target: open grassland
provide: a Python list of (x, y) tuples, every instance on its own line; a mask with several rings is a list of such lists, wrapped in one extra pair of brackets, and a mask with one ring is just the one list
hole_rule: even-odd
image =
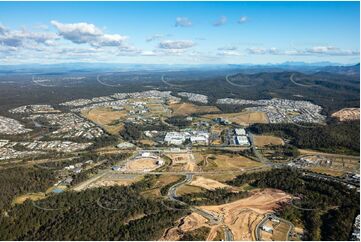
[(262, 163), (255, 161), (243, 156), (237, 155), (229, 155), (224, 154), (220, 155), (208, 155), (205, 159), (205, 167), (203, 168), (205, 171), (216, 170), (245, 170), (249, 168), (259, 167), (263, 165)]
[(126, 111), (117, 111), (113, 110), (110, 108), (95, 108), (88, 110), (82, 111), (82, 115), (86, 118), (92, 121), (97, 124), (103, 128), (108, 132), (111, 134), (116, 135), (124, 128), (124, 124), (121, 122), (117, 122), (120, 120), (125, 120), (127, 113)]
[(180, 186), (177, 190), (177, 195), (182, 196), (188, 194), (195, 193), (199, 193), (204, 191), (206, 190), (198, 186), (191, 185), (185, 184), (187, 185)]
[(107, 187), (108, 186), (127, 186), (141, 180), (144, 177), (141, 175), (125, 174), (111, 173), (110, 173), (100, 178), (102, 179), (97, 180), (89, 185), (87, 188)]
[(284, 222), (280, 222), (278, 225), (274, 226), (274, 232), (273, 230), (272, 240), (277, 241), (286, 241), (288, 238), (288, 233), (290, 226), (290, 225)]
[(257, 147), (261, 147), (269, 145), (284, 145), (284, 141), (280, 138), (275, 136), (261, 135), (254, 135), (254, 142)]
[(134, 171), (132, 172), (148, 170), (149, 171), (158, 168), (157, 161), (156, 159), (150, 158), (138, 158), (140, 159), (135, 159), (128, 162), (126, 166), (127, 171)]
[(210, 113), (216, 112), (220, 112), (220, 111), (217, 107), (213, 106), (200, 106), (190, 103), (177, 103), (175, 104), (170, 104), (170, 107), (172, 111), (172, 116), (188, 116), (193, 114)]
[(203, 115), (203, 117), (210, 119), (218, 118), (218, 117), (226, 119), (234, 123), (241, 125), (247, 126), (251, 124), (258, 123), (269, 123), (268, 117), (267, 117), (266, 113), (262, 112), (258, 112), (244, 111), (245, 112), (231, 113), (215, 114), (211, 114)]

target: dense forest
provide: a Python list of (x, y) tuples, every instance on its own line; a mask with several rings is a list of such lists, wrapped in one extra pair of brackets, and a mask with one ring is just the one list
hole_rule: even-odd
[(248, 192), (234, 192), (227, 190), (229, 189), (222, 188), (218, 188), (213, 191), (208, 190), (200, 193), (192, 193), (181, 196), (179, 199), (184, 202), (191, 205), (215, 205), (222, 204), (230, 202), (247, 197), (249, 195)]
[(268, 133), (272, 133), (274, 134), (290, 140), (291, 144), (299, 148), (314, 149), (326, 152), (358, 155), (360, 151), (360, 127), (359, 120), (355, 121), (345, 122), (337, 122), (333, 121), (325, 125), (300, 126), (293, 124), (255, 124), (250, 127), (250, 131), (256, 134)]
[(0, 240), (155, 240), (159, 239), (166, 228), (173, 226), (176, 220), (188, 213), (188, 210), (172, 210), (162, 204), (161, 201), (144, 198), (140, 194), (141, 191), (149, 186), (151, 178), (147, 178), (129, 187), (117, 187), (90, 189), (82, 192), (68, 192), (46, 198), (46, 199), (34, 202), (36, 206), (30, 201), (26, 201), (24, 204), (16, 206), (9, 211), (7, 216), (1, 218), (2, 222), (0, 225)]
[[(360, 213), (359, 193), (354, 189), (349, 189), (344, 185), (336, 182), (305, 176), (300, 171), (289, 169), (275, 169), (268, 171), (241, 175), (228, 182), (231, 185), (239, 186), (247, 183), (253, 186), (261, 188), (275, 188), (280, 189), (301, 198), (295, 207), (294, 203), (286, 204), (278, 211), (279, 215), (296, 224), (300, 223), (306, 228), (305, 240), (348, 240), (353, 227), (354, 218)], [(305, 208), (308, 210), (303, 210), (298, 208)]]
[(0, 170), (0, 212), (5, 209), (9, 208), (14, 197), (18, 195), (33, 192), (41, 192), (47, 189), (51, 184), (55, 183), (55, 179), (53, 171), (49, 170), (30, 168), (26, 168), (18, 167), (16, 168), (12, 168), (4, 169)]

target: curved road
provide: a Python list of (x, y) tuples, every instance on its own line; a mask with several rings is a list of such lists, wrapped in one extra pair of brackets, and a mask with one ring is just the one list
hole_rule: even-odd
[(230, 74), (226, 75), (225, 79), (227, 83), (233, 86), (244, 88), (247, 87), (252, 87), (257, 85), (255, 84), (248, 85), (236, 84), (229, 80), (229, 78), (231, 75), (235, 75), (233, 74)]
[(316, 85), (307, 85), (298, 83), (293, 79), (295, 74), (293, 74), (295, 73), (291, 74), (290, 79), (291, 82), (296, 85), (299, 86), (308, 88), (318, 86)]
[[(176, 191), (178, 187), (191, 182), (193, 178), (193, 174), (189, 173), (188, 172), (185, 179), (175, 184), (169, 188), (167, 195), (170, 200), (177, 202), (183, 205), (188, 205), (182, 201), (178, 200), (177, 197)], [(223, 223), (223, 219), (214, 214), (210, 213), (209, 212), (196, 207), (194, 207), (190, 206), (191, 211), (195, 212), (208, 219), (210, 224), (216, 224)], [(233, 235), (231, 231), (227, 226), (223, 224), (224, 226), (225, 240), (228, 241), (232, 241), (233, 239)]]
[(164, 79), (164, 75), (161, 76), (161, 81), (165, 84), (171, 87), (178, 87), (179, 88), (180, 87), (184, 87), (188, 85), (186, 85), (172, 84), (168, 82)]

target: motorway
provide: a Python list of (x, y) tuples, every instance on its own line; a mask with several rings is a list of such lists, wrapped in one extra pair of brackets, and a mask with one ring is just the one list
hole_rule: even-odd
[(229, 77), (235, 74), (229, 74), (227, 75), (226, 75), (225, 79), (227, 83), (233, 86), (244, 88), (247, 87), (251, 87), (256, 86), (256, 84), (252, 84), (248, 85), (249, 84), (242, 84), (244, 85), (240, 84), (236, 84), (229, 80)]
[[(231, 231), (223, 222), (223, 218), (209, 212), (205, 210), (192, 206), (190, 206), (190, 210), (199, 214), (207, 219), (208, 219), (210, 225), (221, 224), (223, 224), (225, 236), (225, 240), (228, 241), (232, 241), (233, 239), (233, 235)], [(189, 173), (188, 172), (185, 179), (175, 184), (169, 188), (167, 195), (169, 199), (175, 202), (177, 202), (183, 205), (188, 205), (182, 201), (178, 200), (176, 192), (177, 188), (183, 185), (191, 182), (193, 178), (193, 174)]]

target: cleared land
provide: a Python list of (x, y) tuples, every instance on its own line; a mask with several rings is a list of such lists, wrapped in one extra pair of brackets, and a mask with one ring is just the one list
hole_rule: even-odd
[[(251, 192), (251, 196), (234, 202), (220, 205), (210, 206), (200, 206), (200, 208), (214, 214), (220, 218), (223, 218), (223, 222), (231, 231), (235, 240), (247, 240), (245, 241), (255, 240), (255, 229), (257, 225), (264, 217), (266, 213), (270, 212), (279, 207), (279, 203), (290, 200), (291, 196), (280, 190), (274, 189), (270, 189), (258, 190), (258, 189)], [(179, 239), (182, 233), (194, 230), (203, 226), (211, 228), (207, 239), (214, 239), (221, 229), (221, 225), (209, 224), (208, 220), (196, 213), (193, 213), (180, 220), (178, 225), (165, 231), (162, 240), (175, 240)], [(281, 229), (279, 237), (283, 235)], [(224, 239), (223, 235), (220, 239)]]
[(269, 123), (268, 117), (267, 117), (266, 113), (262, 112), (257, 112), (245, 111), (243, 112), (234, 113), (216, 114), (212, 114), (204, 115), (203, 117), (210, 119), (218, 118), (223, 118), (237, 124), (247, 126), (251, 124), (258, 123)]
[(110, 108), (96, 108), (94, 109), (86, 110), (81, 112), (84, 117), (90, 120), (104, 128), (109, 133), (114, 135), (119, 134), (119, 132), (123, 129), (124, 125), (124, 124), (120, 122), (116, 122), (119, 120), (123, 120), (127, 117), (127, 112), (125, 111), (117, 111), (113, 110)]
[(203, 188), (209, 190), (214, 190), (218, 188), (231, 188), (231, 186), (225, 184), (218, 181), (200, 176), (195, 176), (197, 177), (194, 177), (190, 184), (191, 185)]
[(127, 186), (132, 184), (142, 179), (143, 176), (139, 175), (125, 174), (114, 174), (110, 173), (98, 180), (97, 180), (89, 185), (87, 188), (105, 187), (108, 186)]
[(171, 154), (167, 154), (166, 156), (170, 158), (172, 161), (172, 166), (170, 169), (173, 171), (195, 171), (198, 169), (197, 162), (198, 155), (190, 153), (173, 153)]
[(161, 239), (159, 240), (163, 241), (174, 241), (179, 240), (181, 236), (183, 233), (195, 230), (204, 226), (209, 227), (206, 223), (207, 219), (196, 213), (191, 213), (191, 214), (185, 217), (180, 219), (180, 221), (178, 221), (178, 226), (176, 226), (165, 231)]
[(337, 176), (342, 174), (340, 173), (360, 171), (360, 157), (358, 156), (343, 155), (327, 153), (319, 152), (320, 151), (309, 150), (299, 149), (301, 155), (307, 155), (307, 156), (311, 155), (319, 157), (322, 157), (331, 161), (331, 162), (330, 166), (324, 166), (312, 167), (313, 170), (319, 172)]
[(138, 158), (140, 159), (135, 159), (128, 162), (126, 167), (127, 169), (127, 171), (134, 171), (132, 172), (140, 171), (149, 170), (147, 171), (153, 170), (159, 167), (157, 164), (157, 160), (152, 158)]
[(234, 202), (221, 205), (213, 206), (201, 206), (202, 210), (203, 209), (217, 214), (224, 217), (224, 222), (231, 230), (233, 234), (235, 240), (255, 240), (254, 235), (255, 227), (262, 219), (267, 212), (271, 212), (279, 206), (278, 204), (281, 202), (287, 201), (291, 199), (291, 196), (280, 190), (274, 189), (266, 189), (262, 191), (262, 190), (253, 191), (251, 196), (243, 199), (238, 200)]
[(359, 120), (360, 118), (360, 108), (344, 108), (332, 114), (331, 116), (336, 118), (342, 121)]
[(205, 158), (206, 160), (206, 164), (204, 168), (202, 168), (206, 171), (213, 170), (244, 170), (248, 168), (250, 168), (259, 167), (263, 165), (262, 163), (255, 161), (252, 160), (246, 157), (238, 155), (210, 155)]
[(172, 111), (172, 115), (175, 116), (188, 116), (192, 114), (203, 113), (207, 113), (220, 112), (220, 111), (217, 107), (213, 106), (200, 106), (190, 103), (178, 103), (174, 104), (170, 104), (170, 107)]
[(256, 146), (261, 147), (269, 145), (284, 145), (284, 141), (281, 138), (273, 136), (263, 135), (254, 135), (254, 142)]

